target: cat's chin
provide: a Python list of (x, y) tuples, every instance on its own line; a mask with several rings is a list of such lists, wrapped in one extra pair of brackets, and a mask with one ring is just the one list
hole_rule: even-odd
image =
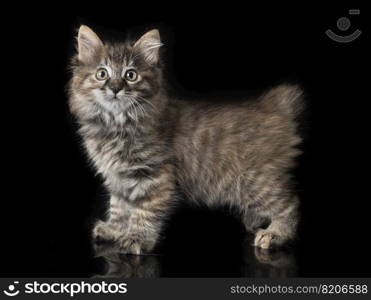
[(111, 102), (124, 101), (123, 99), (118, 98), (114, 96), (112, 97), (107, 97), (106, 96), (105, 101)]

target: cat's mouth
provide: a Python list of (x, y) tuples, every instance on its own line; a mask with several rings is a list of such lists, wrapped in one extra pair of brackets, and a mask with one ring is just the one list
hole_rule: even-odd
[(111, 102), (116, 102), (124, 100), (122, 98), (124, 97), (120, 97), (116, 95), (108, 97), (107, 96), (107, 100)]
[(107, 100), (110, 101), (115, 102), (120, 101), (124, 101), (127, 96), (126, 94), (118, 93), (119, 94), (112, 95), (108, 95)]

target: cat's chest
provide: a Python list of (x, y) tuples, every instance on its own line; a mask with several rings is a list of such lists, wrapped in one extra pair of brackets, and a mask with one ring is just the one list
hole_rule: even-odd
[(85, 146), (91, 160), (94, 164), (99, 174), (103, 176), (106, 187), (113, 193), (122, 197), (126, 197), (130, 200), (131, 195), (138, 195), (147, 184), (151, 184), (152, 179), (145, 176), (141, 178), (137, 175), (152, 171), (152, 167), (149, 161), (143, 159), (143, 155), (148, 152), (144, 142), (140, 139), (131, 140), (119, 136), (111, 139), (101, 139), (89, 138), (85, 139)]
[(105, 137), (99, 138), (96, 137), (92, 138), (86, 138), (84, 142), (86, 148), (88, 153), (89, 157), (94, 164), (98, 172), (102, 174), (106, 178), (118, 173), (129, 166), (131, 144), (128, 138), (126, 138), (122, 135), (118, 134), (119, 135), (109, 138)]

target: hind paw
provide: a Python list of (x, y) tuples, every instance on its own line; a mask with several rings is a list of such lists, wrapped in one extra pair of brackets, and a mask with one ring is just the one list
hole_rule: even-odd
[(259, 247), (263, 249), (267, 249), (271, 248), (278, 243), (279, 237), (277, 234), (271, 231), (267, 230), (259, 230), (256, 234), (254, 242), (254, 246)]

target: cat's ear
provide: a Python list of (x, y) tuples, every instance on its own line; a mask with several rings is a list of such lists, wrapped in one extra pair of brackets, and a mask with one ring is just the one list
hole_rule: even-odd
[(98, 55), (102, 52), (103, 48), (103, 43), (97, 35), (86, 25), (82, 25), (79, 29), (77, 39), (77, 43), (78, 57), (79, 61), (87, 63), (91, 61)]
[(158, 62), (159, 58), (159, 49), (163, 44), (161, 43), (159, 31), (156, 29), (154, 29), (144, 34), (134, 45), (134, 49), (141, 52), (144, 56), (145, 60), (150, 64), (154, 64)]

